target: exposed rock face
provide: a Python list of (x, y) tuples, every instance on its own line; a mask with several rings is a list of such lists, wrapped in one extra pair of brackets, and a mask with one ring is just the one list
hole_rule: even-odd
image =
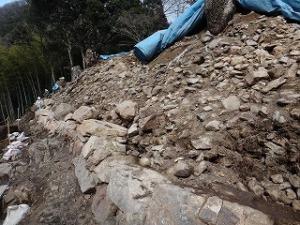
[(89, 120), (84, 120), (81, 125), (78, 126), (77, 130), (80, 134), (84, 136), (88, 135), (92, 135), (100, 137), (102, 136), (113, 137), (125, 137), (127, 134), (127, 129), (121, 126), (104, 121), (94, 120), (95, 119), (91, 119)]
[(81, 157), (76, 157), (73, 162), (75, 167), (75, 173), (78, 179), (79, 184), (82, 192), (85, 193), (89, 192), (90, 191), (96, 187), (97, 181), (94, 175), (89, 172), (87, 168), (86, 161)]
[(208, 29), (212, 34), (218, 34), (224, 30), (228, 24), (228, 23), (232, 18), (235, 12), (236, 8), (235, 4), (234, 3), (235, 0), (206, 0), (205, 5), (205, 14), (207, 19), (207, 23)]

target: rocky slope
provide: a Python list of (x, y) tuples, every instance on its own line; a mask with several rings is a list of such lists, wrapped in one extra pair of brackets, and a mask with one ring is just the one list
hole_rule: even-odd
[[(142, 65), (131, 55), (101, 63), (84, 71), (78, 79), (50, 99), (45, 99), (45, 108), (35, 112), (35, 119), (30, 122), (30, 132), (34, 142), (26, 153), (14, 165), (15, 169), (12, 178), (12, 187), (4, 198), (6, 204), (27, 202), (33, 206), (23, 224), (120, 224), (124, 225), (193, 224), (239, 225), (300, 224), (300, 138), (300, 82), (300, 35), (299, 24), (289, 23), (281, 17), (270, 18), (253, 14), (236, 15), (228, 28), (218, 37), (204, 32), (179, 42), (163, 53), (149, 65)], [(27, 197), (16, 197), (19, 192)]]

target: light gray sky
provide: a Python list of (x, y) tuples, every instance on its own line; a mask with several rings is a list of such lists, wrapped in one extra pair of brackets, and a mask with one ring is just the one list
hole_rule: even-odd
[(15, 1), (13, 0), (0, 0), (0, 6), (2, 6), (7, 3)]

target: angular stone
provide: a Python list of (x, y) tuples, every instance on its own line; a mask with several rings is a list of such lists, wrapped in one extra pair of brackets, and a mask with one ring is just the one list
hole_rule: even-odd
[(196, 215), (199, 211), (203, 205), (205, 201), (205, 197), (195, 195), (188, 190), (183, 189), (177, 186), (169, 184), (161, 184), (155, 188), (151, 201), (147, 210), (146, 219), (144, 225), (206, 225), (198, 219)]
[(107, 190), (107, 186), (103, 184), (103, 186), (97, 188), (97, 190), (92, 203), (92, 211), (95, 219), (97, 223), (105, 225), (114, 225), (116, 224), (115, 217), (116, 214), (118, 209), (117, 208), (110, 199), (107, 198), (106, 194)]
[(299, 211), (300, 211), (300, 200), (294, 200), (292, 203), (293, 209)]
[(147, 117), (139, 120), (139, 126), (141, 130), (145, 132), (150, 131), (152, 131), (156, 129), (164, 127), (166, 122), (165, 123), (165, 119), (164, 115), (154, 114), (152, 115)]
[(116, 110), (116, 112), (122, 119), (127, 120), (132, 120), (135, 116), (137, 112), (137, 103), (134, 102), (130, 100), (127, 100), (117, 105)]
[(267, 86), (265, 86), (262, 90), (263, 93), (266, 93), (274, 89), (276, 89), (285, 83), (286, 83), (287, 79), (283, 77), (281, 77), (268, 83)]
[(3, 225), (17, 225), (24, 219), (25, 215), (29, 212), (30, 208), (29, 206), (25, 204), (20, 204), (22, 205), (18, 205), (8, 206), (7, 210), (7, 214), (5, 219), (3, 223)]
[(279, 184), (283, 183), (284, 182), (282, 174), (274, 174), (276, 175), (272, 175), (271, 178), (274, 183)]
[(278, 185), (273, 185), (266, 187), (266, 191), (274, 201), (278, 201), (276, 200), (280, 199), (281, 195), (281, 192)]
[(4, 193), (8, 188), (8, 185), (0, 185), (0, 200), (1, 200)]
[(113, 156), (112, 156), (104, 160), (97, 166), (92, 170), (96, 173), (97, 178), (102, 182), (105, 183), (109, 183), (110, 177), (111, 177), (111, 173), (114, 168), (122, 167), (124, 165), (132, 165), (136, 163), (136, 159), (132, 156), (117, 155)]
[(90, 120), (84, 120), (77, 128), (77, 132), (83, 136), (90, 136), (92, 135), (100, 137), (104, 136), (109, 137), (125, 137), (127, 134), (127, 129), (124, 127), (114, 124), (105, 121), (101, 121), (93, 119), (88, 119)]
[(207, 161), (203, 161), (199, 163), (194, 169), (194, 173), (196, 176), (200, 176), (208, 167), (209, 166), (209, 162)]
[(292, 200), (296, 199), (297, 197), (296, 193), (291, 189), (287, 189), (286, 192), (287, 197)]
[(231, 65), (236, 66), (236, 65), (244, 63), (246, 60), (246, 58), (242, 56), (236, 56), (232, 57), (231, 61)]
[(220, 198), (213, 196), (215, 197), (209, 197), (202, 209), (200, 211), (199, 215), (200, 219), (206, 223), (212, 224), (216, 224), (220, 210), (221, 210), (223, 202)]
[(74, 110), (73, 106), (72, 106), (69, 104), (65, 103), (61, 103), (61, 104), (57, 106), (54, 110), (54, 118), (57, 120), (63, 120), (66, 115), (68, 115), (68, 114), (73, 112)]
[(85, 120), (93, 118), (94, 114), (94, 109), (90, 107), (86, 106), (82, 106), (74, 112), (72, 118), (78, 122), (80, 122), (80, 123)]
[(254, 192), (257, 196), (262, 196), (264, 192), (264, 188), (260, 185), (258, 183), (256, 179), (254, 178), (253, 178), (248, 182), (248, 186), (250, 190)]
[(11, 164), (7, 163), (1, 163), (0, 166), (0, 181), (4, 179), (8, 179), (10, 176), (12, 169), (12, 168)]
[(174, 176), (182, 178), (186, 178), (190, 176), (193, 172), (193, 168), (186, 163), (181, 161), (177, 162), (171, 169), (171, 170)]
[(198, 150), (210, 150), (212, 147), (211, 138), (207, 136), (203, 136), (193, 140), (192, 139), (191, 143), (194, 148)]
[(293, 119), (300, 120), (300, 108), (294, 108), (296, 109), (292, 109), (292, 112), (291, 110), (290, 114)]
[(238, 216), (229, 209), (223, 206), (222, 207), (219, 213), (217, 220), (216, 225), (237, 225), (239, 223), (240, 219)]
[(81, 156), (79, 156), (73, 160), (73, 163), (75, 167), (75, 174), (78, 180), (80, 188), (82, 192), (82, 193), (86, 193), (94, 189), (97, 183), (97, 182), (94, 175), (89, 172), (86, 167), (87, 167), (86, 162)]
[(300, 188), (300, 177), (295, 174), (296, 175), (292, 175), (288, 177), (289, 181), (294, 188)]
[(138, 124), (134, 123), (135, 124), (132, 124), (130, 128), (128, 130), (128, 136), (131, 137), (136, 136), (138, 133)]
[(270, 217), (263, 213), (259, 211), (248, 207), (244, 207), (244, 216), (245, 214), (244, 224), (242, 225), (273, 225), (274, 223)]
[(222, 99), (222, 103), (225, 109), (229, 111), (232, 111), (239, 110), (240, 106), (240, 101), (238, 97), (234, 96), (229, 96), (229, 97), (223, 100)]
[(205, 125), (206, 130), (209, 131), (219, 131), (222, 124), (220, 121), (214, 120), (212, 121), (211, 121)]
[(133, 224), (140, 225), (144, 224), (145, 218), (145, 211), (149, 202), (151, 198), (151, 194), (157, 185), (167, 183), (169, 182), (165, 177), (155, 171), (143, 168), (123, 165), (112, 170), (107, 191), (107, 195), (112, 202), (126, 215), (126, 222), (129, 224)]
[(269, 77), (268, 71), (263, 67), (260, 67), (256, 70), (252, 72), (254, 73), (249, 73), (245, 78), (247, 83), (249, 84), (247, 85), (252, 85), (262, 79), (265, 79)]
[(94, 166), (98, 165), (98, 164), (109, 156), (113, 154), (122, 153), (126, 153), (126, 146), (118, 142), (111, 138), (104, 137), (100, 137), (92, 136), (89, 140), (84, 146), (82, 150), (82, 154), (85, 159), (87, 159), (89, 165), (94, 165)]

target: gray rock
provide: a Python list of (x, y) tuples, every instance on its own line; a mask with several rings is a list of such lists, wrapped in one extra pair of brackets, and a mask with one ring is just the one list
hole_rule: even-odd
[(101, 121), (93, 119), (88, 119), (90, 120), (85, 120), (77, 127), (77, 131), (80, 135), (85, 136), (89, 136), (93, 135), (99, 137), (125, 137), (127, 134), (127, 129), (124, 127), (114, 124), (105, 121)]
[(292, 203), (293, 209), (299, 211), (300, 211), (300, 200), (294, 200)]
[(138, 124), (134, 123), (135, 124), (132, 124), (128, 130), (128, 136), (131, 137), (136, 136), (138, 133)]
[(78, 122), (80, 122), (80, 124), (83, 120), (92, 119), (94, 115), (95, 110), (93, 108), (86, 106), (82, 106), (76, 110), (73, 114), (72, 118)]
[(95, 166), (108, 157), (114, 154), (117, 154), (126, 153), (126, 146), (116, 141), (112, 138), (104, 137), (100, 137), (92, 136), (84, 146), (82, 149), (82, 154), (85, 159), (87, 159), (89, 165), (93, 165)]
[(274, 89), (276, 89), (285, 83), (286, 83), (287, 79), (283, 77), (281, 77), (268, 83), (267, 86), (265, 86), (262, 90), (263, 93), (266, 93)]
[(162, 184), (157, 187), (154, 191), (153, 196), (149, 205), (146, 216), (145, 225), (197, 225), (206, 225), (198, 219), (196, 215), (203, 205), (205, 201), (205, 197), (194, 195), (188, 190), (183, 189), (177, 186), (169, 184)]
[(92, 212), (94, 216), (96, 222), (102, 225), (114, 225), (116, 224), (116, 220), (115, 216), (118, 209), (117, 208), (110, 199), (107, 198), (106, 193), (107, 187), (108, 186), (104, 185), (102, 186), (97, 188), (97, 191), (93, 199), (92, 206)]
[(10, 176), (12, 169), (12, 168), (11, 164), (7, 163), (1, 163), (0, 166), (0, 180), (3, 179), (8, 179)]
[(273, 115), (273, 116), (272, 120), (282, 124), (287, 122), (287, 121), (284, 116), (283, 117), (279, 111), (275, 111)]
[(1, 200), (4, 193), (8, 188), (10, 186), (6, 185), (0, 185), (0, 200)]
[(207, 21), (207, 26), (209, 31), (213, 34), (218, 34), (224, 30), (228, 24), (228, 23), (232, 18), (235, 12), (236, 8), (233, 0), (207, 0), (205, 3), (205, 13)]
[(205, 204), (201, 210), (200, 211), (199, 215), (200, 219), (206, 223), (211, 224), (216, 224), (218, 217), (219, 213), (221, 210), (223, 202), (222, 201), (220, 198), (213, 196), (215, 197), (212, 197), (208, 198)]
[(272, 174), (271, 179), (274, 183), (279, 184), (283, 183), (284, 179), (283, 181), (283, 177), (282, 174), (274, 174), (276, 175), (273, 175)]
[(205, 125), (206, 130), (209, 131), (219, 131), (222, 124), (220, 121), (214, 120), (212, 121), (211, 121)]
[(131, 156), (118, 155), (114, 155), (110, 157), (109, 157), (101, 162), (100, 164), (93, 169), (97, 177), (100, 181), (101, 182), (105, 183), (109, 183), (111, 176), (113, 170), (120, 167), (123, 167), (123, 165), (132, 165), (136, 163), (136, 161), (135, 157)]
[(130, 100), (127, 100), (117, 105), (116, 110), (116, 112), (122, 119), (127, 120), (133, 120), (137, 112), (137, 103), (134, 102)]
[(265, 79), (269, 77), (268, 71), (263, 67), (259, 67), (259, 68), (251, 73), (250, 73), (245, 77), (246, 81), (249, 85), (252, 85), (262, 79)]
[(176, 163), (171, 169), (172, 172), (174, 176), (182, 178), (186, 178), (192, 175), (193, 171), (193, 168), (189, 165), (186, 163), (182, 161), (180, 161)]
[(248, 186), (250, 190), (254, 192), (257, 196), (262, 196), (264, 192), (264, 188), (260, 185), (258, 183), (256, 179), (255, 178), (251, 178), (249, 182), (248, 181)]
[(296, 109), (292, 109), (292, 112), (291, 110), (290, 114), (293, 119), (300, 120), (300, 108), (294, 108)]
[(166, 183), (170, 182), (164, 177), (155, 171), (139, 167), (135, 167), (129, 166), (124, 165), (113, 169), (110, 177), (109, 184), (107, 188), (107, 195), (112, 202), (126, 215), (126, 222), (129, 224), (139, 225), (143, 225), (145, 220), (145, 212), (153, 191), (157, 185)]
[(297, 197), (296, 193), (291, 189), (287, 189), (286, 192), (287, 197), (292, 200), (295, 200)]
[(294, 188), (300, 188), (300, 177), (296, 175), (292, 175), (288, 177), (289, 181)]
[(193, 140), (192, 139), (191, 143), (194, 148), (198, 150), (208, 150), (212, 148), (211, 138), (207, 136), (203, 136)]
[(203, 161), (199, 163), (194, 169), (194, 173), (196, 176), (200, 176), (208, 167), (209, 166), (209, 162), (207, 161)]
[(266, 187), (266, 191), (273, 200), (278, 201), (276, 200), (280, 199), (281, 195), (281, 192), (278, 185), (273, 185)]
[(243, 63), (246, 61), (246, 58), (242, 56), (235, 56), (231, 58), (231, 65), (235, 66)]
[(18, 205), (8, 206), (7, 210), (7, 214), (5, 219), (3, 223), (3, 225), (17, 225), (23, 220), (25, 216), (29, 211), (30, 207), (29, 206), (25, 204), (20, 204), (22, 205)]
[(95, 176), (88, 171), (86, 167), (86, 162), (83, 157), (79, 156), (73, 160), (73, 163), (75, 167), (75, 174), (78, 180), (80, 188), (83, 193), (86, 193), (94, 189), (97, 183)]
[(151, 165), (151, 160), (150, 162), (149, 158), (143, 157), (140, 159), (139, 160), (139, 164), (144, 167), (147, 167)]
[(239, 110), (240, 106), (240, 101), (238, 97), (234, 96), (229, 96), (229, 97), (223, 100), (222, 103), (225, 109), (229, 111), (232, 111)]
[(56, 107), (55, 106), (54, 113), (54, 118), (57, 120), (63, 120), (66, 115), (68, 115), (68, 114), (73, 112), (74, 110), (73, 106), (72, 106), (69, 104), (65, 103), (61, 103), (61, 104)]
[(279, 187), (280, 190), (285, 190), (289, 188), (291, 188), (291, 184), (288, 182), (284, 182), (280, 184)]
[(278, 155), (284, 155), (285, 153), (285, 149), (280, 146), (275, 144), (276, 143), (271, 142), (267, 142), (266, 141), (265, 146), (269, 148), (272, 153)]

